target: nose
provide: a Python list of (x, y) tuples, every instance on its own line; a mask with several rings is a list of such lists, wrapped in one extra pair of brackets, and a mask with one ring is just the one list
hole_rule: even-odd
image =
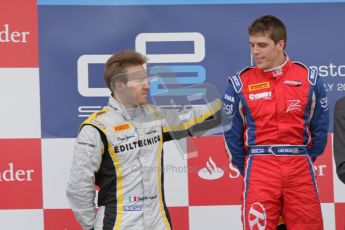
[(146, 81), (145, 82), (143, 86), (144, 89), (146, 90), (150, 89), (150, 84), (148, 80)]
[(251, 47), (251, 51), (253, 55), (254, 57), (254, 55), (259, 53), (259, 49), (257, 45), (252, 45)]

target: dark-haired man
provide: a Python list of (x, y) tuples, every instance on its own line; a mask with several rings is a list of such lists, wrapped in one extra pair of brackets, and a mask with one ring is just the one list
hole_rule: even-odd
[(244, 178), (244, 187), (242, 209), (242, 220), (244, 229), (276, 229), (281, 214), (288, 229), (310, 229), (319, 230), (323, 229), (323, 222), (318, 191), (312, 162), (323, 153), (327, 141), (328, 123), (328, 107), (326, 93), (322, 82), (315, 69), (310, 69), (298, 62), (291, 61), (285, 52), (287, 37), (286, 27), (281, 20), (270, 15), (257, 18), (249, 27), (249, 42), (252, 56), (255, 62), (256, 66), (247, 67), (235, 75), (229, 78), (229, 84), (225, 92), (222, 114), (225, 118), (232, 120), (232, 128), (223, 130), (232, 163), (236, 165)]
[(339, 99), (336, 103), (334, 111), (334, 136), (333, 140), (334, 152), (334, 157), (336, 165), (336, 171), (338, 176), (341, 181), (345, 184), (345, 97)]

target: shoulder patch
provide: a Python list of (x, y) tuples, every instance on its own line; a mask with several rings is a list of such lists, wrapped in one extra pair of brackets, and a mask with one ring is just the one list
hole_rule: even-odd
[(306, 70), (307, 68), (308, 74), (308, 80), (311, 85), (316, 85), (316, 83), (318, 75), (318, 71), (316, 67), (308, 68), (307, 66), (300, 62), (295, 62), (297, 61), (293, 62), (294, 63), (299, 65), (305, 68)]
[(308, 79), (311, 84), (312, 85), (316, 85), (316, 83), (318, 75), (318, 70), (315, 68), (309, 68), (309, 70)]
[(236, 93), (239, 93), (241, 91), (242, 87), (243, 86), (241, 81), (238, 75), (234, 75), (230, 77), (229, 78), (229, 79), (231, 82), (234, 88)]
[(243, 86), (242, 82), (240, 78), (240, 75), (249, 70), (253, 68), (252, 66), (248, 67), (247, 67), (238, 72), (237, 74), (230, 77), (229, 78), (230, 82), (231, 81), (236, 93), (239, 93), (241, 90)]
[(105, 124), (104, 126), (103, 122), (98, 119), (97, 118), (98, 115), (103, 114), (109, 111), (109, 109), (103, 109), (101, 110), (96, 112), (90, 115), (81, 125), (81, 127), (85, 125), (90, 125), (94, 126), (98, 128), (106, 134), (107, 134), (107, 130)]

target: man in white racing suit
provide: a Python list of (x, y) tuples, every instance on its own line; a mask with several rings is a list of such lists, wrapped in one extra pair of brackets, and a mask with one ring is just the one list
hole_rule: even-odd
[[(192, 135), (198, 131), (210, 128), (221, 122), (219, 118), (221, 105), (220, 100), (179, 112), (164, 110), (158, 107), (147, 104), (149, 86), (147, 74), (143, 66), (146, 62), (146, 57), (134, 51), (122, 51), (111, 56), (106, 63), (104, 77), (108, 87), (112, 93), (107, 107), (102, 110), (91, 115), (87, 120), (82, 123), (75, 145), (75, 151), (66, 193), (68, 200), (77, 220), (84, 229), (139, 230), (150, 229), (154, 230), (173, 229), (164, 198), (163, 149), (163, 142)], [(98, 188), (98, 211), (94, 202), (96, 194)]]

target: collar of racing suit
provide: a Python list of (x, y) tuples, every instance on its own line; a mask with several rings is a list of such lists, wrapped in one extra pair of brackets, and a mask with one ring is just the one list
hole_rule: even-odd
[(285, 52), (285, 56), (286, 58), (284, 63), (278, 66), (267, 70), (263, 70), (256, 68), (256, 70), (260, 72), (260, 74), (268, 78), (275, 78), (280, 76), (286, 72), (289, 68), (291, 66), (291, 62), (289, 58)]
[(111, 96), (109, 98), (108, 107), (123, 115), (128, 121), (129, 119), (130, 121), (131, 117), (128, 112), (126, 108), (117, 101), (116, 99)]
[(121, 114), (128, 120), (132, 120), (136, 117), (137, 117), (141, 110), (143, 109), (145, 109), (140, 106), (139, 106), (132, 108), (127, 108), (120, 103), (114, 98), (111, 95), (109, 98), (108, 107), (116, 111)]

